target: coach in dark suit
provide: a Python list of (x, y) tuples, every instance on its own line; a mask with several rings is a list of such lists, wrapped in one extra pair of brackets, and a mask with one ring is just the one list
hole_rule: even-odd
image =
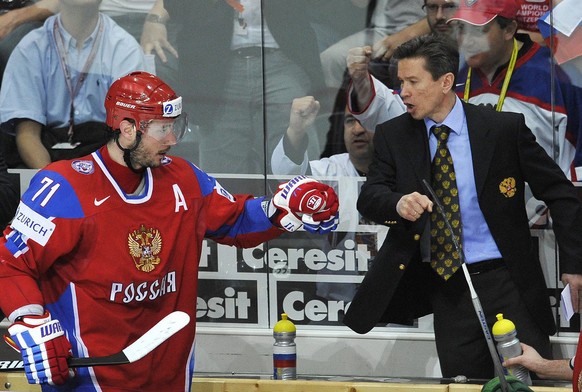
[(390, 227), (387, 237), (344, 317), (344, 323), (358, 333), (368, 333), (378, 322), (411, 323), (413, 319), (433, 313), (435, 337), (443, 377), (465, 376), (486, 379), (494, 377), (493, 363), (470, 297), (463, 271), (459, 269), (445, 281), (432, 267), (430, 214), (435, 209), (422, 180), (431, 181), (431, 162), (437, 148), (436, 136), (430, 131), (433, 126), (447, 125), (451, 130), (447, 145), (452, 156), (458, 189), (462, 232), (460, 240), (472, 281), (482, 304), (489, 326), (493, 325), (496, 313), (502, 313), (516, 324), (520, 340), (534, 347), (545, 357), (551, 357), (549, 338), (556, 330), (544, 278), (537, 253), (531, 238), (525, 206), (524, 189), (527, 182), (536, 198), (544, 201), (551, 210), (554, 231), (560, 248), (560, 270), (562, 281), (572, 286), (574, 307), (578, 311), (578, 291), (581, 287), (582, 275), (582, 206), (571, 183), (535, 140), (521, 114), (496, 112), (492, 109), (464, 103), (453, 93), (459, 60), (456, 46), (444, 37), (426, 36), (406, 42), (396, 52), (402, 99), (407, 107), (407, 113), (378, 126), (374, 137), (375, 157), (358, 200), (358, 209), (365, 217)]

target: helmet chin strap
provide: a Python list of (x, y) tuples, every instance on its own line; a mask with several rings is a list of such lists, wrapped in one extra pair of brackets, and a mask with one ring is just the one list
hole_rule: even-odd
[(129, 168), (135, 173), (141, 173), (144, 171), (134, 168), (131, 161), (131, 152), (137, 149), (141, 141), (142, 133), (138, 131), (136, 134), (136, 140), (134, 146), (130, 148), (125, 148), (120, 145), (119, 138), (120, 132), (116, 132), (114, 139), (119, 149), (123, 150), (124, 156), (123, 154), (124, 161)]

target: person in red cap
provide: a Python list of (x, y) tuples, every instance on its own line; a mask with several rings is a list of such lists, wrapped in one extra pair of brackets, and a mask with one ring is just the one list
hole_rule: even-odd
[(503, 1), (495, 0), (475, 0), (469, 1), (465, 0), (460, 2), (456, 12), (450, 20), (458, 20), (479, 26), (483, 26), (493, 21), (498, 16), (513, 20), (516, 19), (519, 7), (515, 0), (507, 0)]
[[(548, 62), (552, 53), (531, 40), (528, 34), (518, 33), (518, 16), (521, 9), (520, 2), (513, 0), (497, 1), (491, 0), (462, 1), (457, 11), (447, 23), (457, 26), (459, 47), (466, 63), (459, 72), (458, 95), (466, 101), (478, 104), (490, 105), (498, 111), (508, 111), (525, 113), (527, 124), (532, 130), (538, 141), (546, 151), (559, 165), (567, 176), (574, 180), (582, 175), (582, 160), (576, 150), (576, 141), (582, 129), (582, 124), (576, 115), (570, 115), (581, 111), (577, 103), (581, 96), (581, 90), (573, 87), (566, 75), (560, 68), (556, 68), (555, 89), (553, 95), (552, 78)], [(552, 99), (554, 107), (552, 111)]]

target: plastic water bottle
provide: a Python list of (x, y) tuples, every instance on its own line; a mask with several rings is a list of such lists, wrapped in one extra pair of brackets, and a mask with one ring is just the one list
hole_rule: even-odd
[(281, 313), (281, 319), (276, 324), (273, 331), (273, 334), (275, 341), (273, 349), (273, 363), (274, 369), (273, 378), (277, 380), (292, 380), (296, 379), (296, 345), (294, 341), (296, 336), (296, 327), (288, 318), (287, 313)]
[[(503, 318), (503, 313), (496, 314), (497, 321), (493, 326), (492, 331), (497, 344), (497, 350), (502, 362), (507, 359), (522, 355), (522, 350), (519, 339), (518, 339), (515, 325), (512, 321)], [(516, 365), (506, 370), (512, 375), (527, 385), (532, 385), (530, 374), (527, 368), (520, 365)]]

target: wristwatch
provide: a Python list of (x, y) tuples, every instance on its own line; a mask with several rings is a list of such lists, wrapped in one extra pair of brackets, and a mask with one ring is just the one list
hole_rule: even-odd
[(166, 18), (160, 15), (156, 14), (147, 14), (146, 18), (145, 19), (146, 22), (156, 23), (163, 24), (165, 25), (167, 20)]

